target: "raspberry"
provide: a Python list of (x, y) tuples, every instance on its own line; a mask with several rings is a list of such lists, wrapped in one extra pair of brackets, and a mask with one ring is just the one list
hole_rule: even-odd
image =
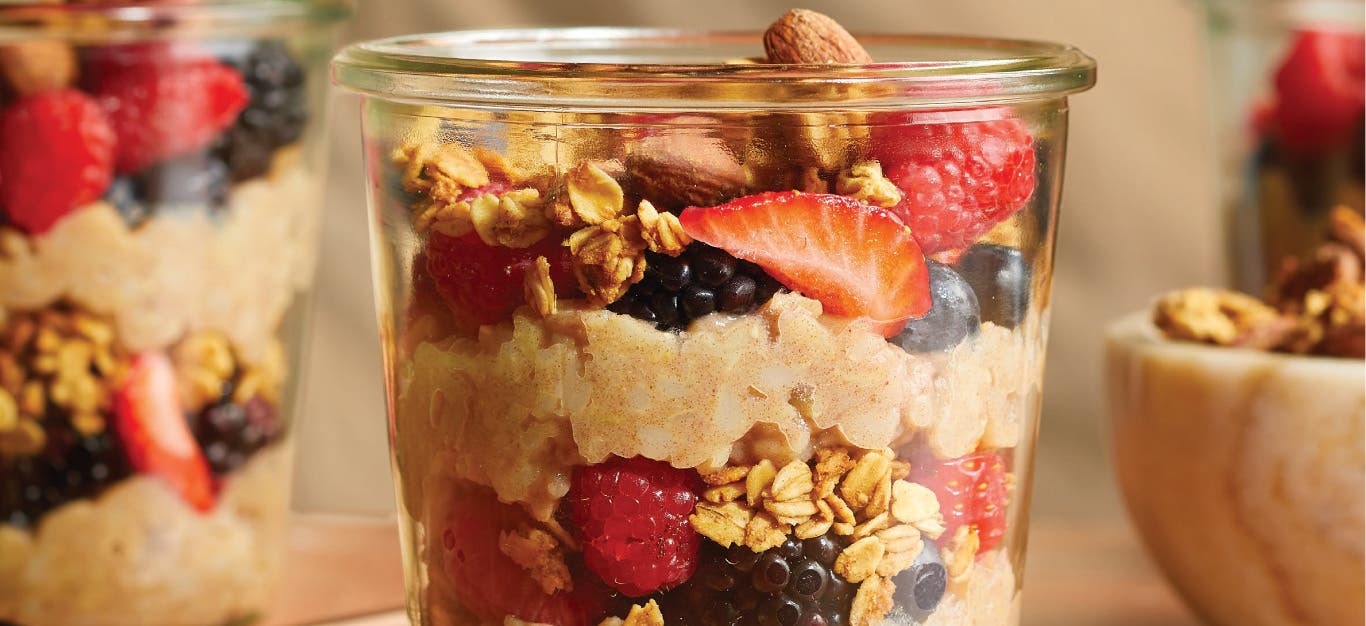
[(1366, 43), (1360, 33), (1325, 30), (1305, 30), (1296, 33), (1289, 51), (1278, 68), (1274, 80), (1277, 102), (1271, 116), (1279, 127), (1281, 138), (1287, 147), (1297, 151), (1314, 152), (1346, 145), (1354, 135), (1366, 105), (1363, 86), (1366, 81)]
[(0, 205), (11, 223), (32, 234), (41, 234), (74, 209), (100, 198), (111, 181), (115, 136), (104, 113), (92, 99), (77, 90), (57, 90), (45, 92), (19, 100), (0, 113)]
[(524, 274), (538, 256), (544, 256), (550, 261), (552, 281), (560, 298), (577, 292), (577, 282), (572, 273), (569, 251), (553, 234), (527, 248), (517, 249), (487, 245), (474, 232), (455, 238), (434, 231), (429, 237), (427, 249), (427, 269), (439, 292), (459, 319), (478, 325), (494, 324), (509, 317), (513, 311), (524, 303), (523, 288)]
[(936, 493), (945, 519), (945, 536), (950, 538), (960, 526), (968, 525), (978, 531), (981, 553), (996, 547), (1004, 537), (1007, 521), (1006, 517), (1009, 497), (1006, 481), (1005, 462), (996, 453), (977, 453), (944, 462), (916, 480)]
[(107, 112), (118, 139), (116, 167), (120, 173), (130, 173), (169, 158), (193, 152), (206, 146), (221, 132), (232, 125), (248, 102), (248, 93), (240, 73), (232, 67), (211, 59), (191, 59), (172, 63), (156, 62), (110, 62), (99, 65), (103, 73), (92, 77), (92, 91)]
[(515, 507), (498, 502), (491, 492), (477, 491), (466, 494), (457, 494), (452, 501), (440, 536), (442, 553), (436, 560), (441, 565), (440, 572), (433, 576), (433, 586), (446, 585), (463, 607), (486, 623), (502, 623), (507, 615), (511, 615), (527, 622), (565, 626), (590, 626), (597, 623), (606, 611), (609, 592), (591, 580), (574, 580), (573, 591), (547, 594), (529, 573), (499, 549), (500, 534), (528, 523), (528, 517)]
[(917, 123), (882, 127), (874, 136), (875, 154), (882, 163), (886, 176), (905, 193), (902, 202), (892, 209), (911, 229), (916, 239), (926, 254), (967, 247), (997, 224), (1023, 208), (1035, 188), (1033, 138), (1023, 123), (1015, 118), (982, 121), (954, 121), (942, 123)]
[(677, 469), (664, 462), (636, 457), (629, 459), (614, 458), (604, 463), (576, 469), (567, 499), (571, 510), (571, 519), (581, 539), (586, 567), (610, 586), (627, 596), (640, 597), (681, 584), (691, 577), (697, 564), (700, 539), (687, 520), (696, 502), (700, 484), (696, 473), (690, 470)]

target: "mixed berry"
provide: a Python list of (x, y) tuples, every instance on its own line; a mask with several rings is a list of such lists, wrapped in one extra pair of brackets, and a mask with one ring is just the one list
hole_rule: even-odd
[(221, 59), (185, 46), (157, 43), (93, 47), (82, 51), (81, 84), (22, 95), (0, 108), (0, 210), (8, 223), (32, 235), (43, 234), (68, 213), (105, 196), (135, 225), (163, 206), (183, 205), (222, 206), (232, 184), (266, 175), (276, 151), (298, 140), (308, 120), (302, 69), (280, 41), (255, 42), (242, 57)]
[(692, 321), (716, 312), (743, 315), (766, 303), (783, 286), (755, 264), (737, 259), (726, 251), (695, 241), (676, 257), (651, 252), (646, 255), (647, 269), (643, 279), (630, 287), (622, 298), (610, 306), (610, 310), (653, 323), (661, 330), (685, 330)]
[(109, 485), (130, 475), (130, 466), (113, 435), (107, 432), (83, 436), (63, 420), (54, 418), (46, 424), (47, 443), (39, 453), (0, 461), (0, 523), (25, 528), (34, 526), (47, 512), (73, 500), (94, 497)]

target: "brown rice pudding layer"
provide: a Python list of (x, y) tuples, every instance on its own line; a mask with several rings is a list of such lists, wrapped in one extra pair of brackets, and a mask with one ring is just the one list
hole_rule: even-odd
[(75, 500), (48, 513), (35, 531), (0, 525), (0, 617), (27, 626), (78, 626), (88, 624), (134, 623), (157, 624), (185, 623), (222, 624), (245, 618), (268, 603), (281, 557), (279, 551), (288, 514), (288, 480), (291, 473), (291, 458), (287, 441), (258, 453), (225, 483), (217, 508), (208, 515), (194, 510), (156, 476), (136, 476), (117, 483), (95, 499)]
[(1021, 333), (986, 322), (979, 336), (944, 354), (909, 353), (853, 320), (823, 315), (821, 303), (797, 294), (781, 293), (751, 316), (712, 315), (680, 333), (661, 333), (643, 321), (562, 301), (559, 312), (542, 320), (523, 310), (508, 322), (486, 328), (476, 337), (421, 343), (401, 371), (397, 452), (407, 468), (404, 497), (411, 507), (422, 500), (422, 479), (430, 473), (447, 474), (493, 488), (503, 502), (519, 502), (545, 520), (568, 489), (570, 473), (576, 465), (599, 463), (610, 456), (659, 458), (677, 467), (713, 468), (732, 462), (808, 460), (819, 445), (849, 445), (875, 450), (923, 436), (938, 458), (955, 458), (981, 447), (1012, 447), (1019, 441), (1021, 420), (1037, 397), (1034, 344)]
[(263, 358), (295, 296), (309, 286), (314, 270), (319, 213), (316, 208), (317, 180), (301, 164), (284, 152), (269, 176), (234, 185), (226, 210), (215, 216), (203, 210), (163, 213), (138, 226), (129, 226), (112, 206), (102, 200), (77, 209), (43, 235), (27, 237), (14, 230), (0, 229), (0, 321), (8, 311), (39, 309), (64, 299), (94, 313), (111, 316), (121, 345), (132, 351), (164, 348), (190, 332), (211, 329), (225, 334), (248, 363)]

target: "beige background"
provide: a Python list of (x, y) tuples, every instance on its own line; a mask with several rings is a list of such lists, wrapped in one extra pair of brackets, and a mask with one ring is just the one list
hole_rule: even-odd
[[(1100, 1), (1096, 0), (863, 0), (806, 0), (806, 7), (833, 14), (853, 30), (958, 32), (1064, 41), (1078, 46), (1099, 60), (1100, 80), (1095, 90), (1075, 97), (1055, 287), (1054, 312), (1034, 508), (1034, 516), (1085, 522), (1112, 519), (1122, 513), (1106, 459), (1101, 381), (1100, 337), (1105, 321), (1143, 306), (1156, 292), (1186, 284), (1219, 282), (1223, 274), (1215, 194), (1213, 139), (1206, 115), (1201, 17), (1193, 0)], [(332, 173), (306, 397), (301, 421), (297, 503), (305, 510), (383, 513), (392, 509), (385, 438), (384, 409), (375, 325), (371, 302), (356, 105), (352, 96), (338, 96), (334, 102)], [(348, 41), (410, 32), (476, 27), (591, 24), (761, 28), (791, 5), (775, 0), (671, 0), (664, 2), (589, 0), (360, 0), (359, 12), (344, 37)]]

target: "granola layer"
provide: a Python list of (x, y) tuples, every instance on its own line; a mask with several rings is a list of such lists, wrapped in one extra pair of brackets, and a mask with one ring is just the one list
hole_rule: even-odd
[(422, 477), (445, 473), (494, 488), (502, 501), (521, 503), (544, 520), (568, 488), (569, 472), (575, 465), (600, 462), (611, 456), (663, 459), (678, 467), (716, 467), (731, 461), (808, 459), (819, 444), (849, 444), (869, 450), (911, 441), (921, 433), (937, 456), (953, 459), (981, 446), (1008, 447), (1018, 442), (1020, 422), (1037, 392), (1031, 343), (1020, 333), (986, 323), (978, 337), (943, 355), (910, 354), (854, 321), (823, 315), (820, 303), (797, 294), (779, 294), (756, 314), (742, 317), (714, 315), (680, 334), (660, 333), (647, 323), (607, 311), (575, 308), (564, 301), (557, 314), (541, 320), (520, 311), (511, 322), (485, 328), (478, 338), (420, 344), (401, 373), (396, 449), (405, 470), (404, 498), (412, 509), (422, 499)]
[(0, 227), (0, 320), (10, 310), (35, 310), (65, 299), (91, 312), (110, 316), (121, 344), (131, 351), (164, 348), (189, 332), (212, 329), (224, 333), (250, 363), (265, 356), (283, 315), (310, 282), (314, 268), (318, 222), (316, 180), (299, 164), (280, 158), (270, 176), (235, 185), (227, 208), (218, 217), (201, 210), (163, 211), (137, 227), (130, 227), (111, 204), (100, 201), (75, 210), (44, 235), (27, 238), (16, 231)]
[(196, 512), (156, 477), (138, 476), (120, 482), (96, 499), (75, 501), (49, 513), (35, 532), (0, 524), (0, 619), (32, 626), (126, 623), (226, 623), (246, 617), (266, 604), (280, 566), (280, 553), (287, 514), (291, 458), (287, 442), (261, 452), (226, 483), (216, 509), (207, 515)]

